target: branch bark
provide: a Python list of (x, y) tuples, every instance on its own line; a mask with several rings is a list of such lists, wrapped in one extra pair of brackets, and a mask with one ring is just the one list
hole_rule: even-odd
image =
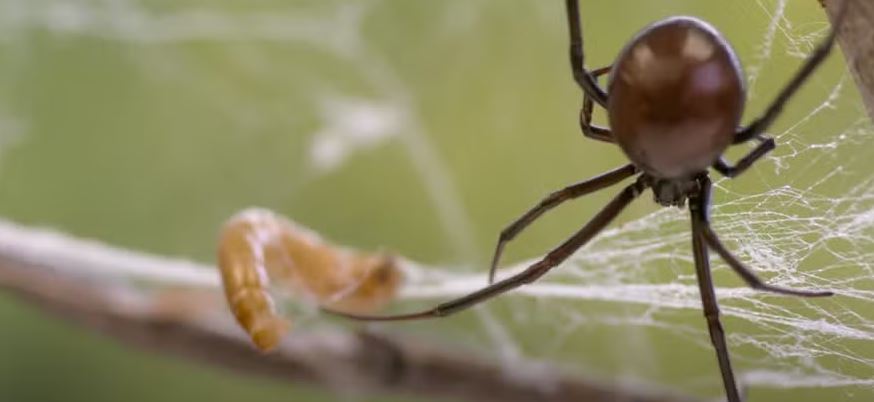
[[(273, 354), (264, 355), (255, 351), (222, 304), (211, 304), (199, 309), (183, 305), (169, 305), (160, 297), (169, 287), (188, 286), (214, 293), (219, 301), (218, 274), (212, 267), (124, 250), (47, 231), (27, 228), (0, 220), (0, 289), (62, 318), (103, 333), (118, 340), (176, 357), (194, 360), (252, 375), (263, 375), (284, 381), (303, 382), (324, 386), (341, 393), (385, 393), (454, 398), (482, 402), (578, 401), (665, 402), (693, 401), (686, 397), (626, 385), (618, 386), (565, 374), (541, 364), (518, 362), (510, 365), (452, 347), (431, 344), (415, 339), (338, 329), (319, 332), (293, 331)], [(150, 288), (137, 281), (159, 285)]]
[[(868, 0), (845, 0), (850, 2), (846, 20), (838, 33), (838, 41), (852, 75), (860, 92), (870, 118), (874, 121), (874, 1)], [(833, 22), (841, 2), (837, 0), (819, 0), (825, 7), (829, 18)]]

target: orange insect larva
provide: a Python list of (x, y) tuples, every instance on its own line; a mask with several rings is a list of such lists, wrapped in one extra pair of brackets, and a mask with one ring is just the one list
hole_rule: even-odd
[(352, 313), (371, 312), (380, 308), (394, 297), (401, 282), (401, 274), (396, 260), (393, 256), (383, 253), (370, 254), (338, 247), (325, 242), (315, 233), (271, 211), (262, 209), (247, 209), (228, 220), (220, 234), (218, 260), (226, 298), (234, 316), (260, 350), (269, 351), (277, 345), (290, 326), (290, 322), (278, 314), (269, 290), (272, 285), (290, 291), (297, 298), (336, 310)]

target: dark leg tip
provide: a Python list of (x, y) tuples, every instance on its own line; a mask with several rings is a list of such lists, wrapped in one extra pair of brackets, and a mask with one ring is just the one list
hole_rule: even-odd
[(832, 291), (795, 291), (789, 294), (793, 294), (804, 297), (809, 297), (813, 298), (826, 297), (834, 296), (836, 294)]

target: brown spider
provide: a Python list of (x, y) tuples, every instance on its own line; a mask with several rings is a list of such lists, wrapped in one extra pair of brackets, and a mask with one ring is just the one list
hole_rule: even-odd
[[(631, 163), (601, 175), (554, 192), (503, 230), (500, 234), (489, 274), (489, 286), (424, 311), (400, 315), (370, 316), (331, 311), (335, 314), (359, 320), (392, 321), (442, 317), (458, 312), (492, 297), (536, 280), (566, 259), (608, 225), (626, 206), (646, 189), (651, 187), (656, 202), (664, 206), (683, 207), (688, 201), (691, 218), (692, 247), (703, 308), (712, 342), (715, 349), (726, 393), (730, 402), (741, 400), (732, 370), (710, 271), (708, 251), (712, 248), (751, 288), (782, 294), (806, 297), (831, 296), (833, 292), (796, 290), (766, 284), (727, 249), (710, 226), (709, 215), (711, 184), (708, 174), (709, 166), (728, 178), (738, 176), (775, 147), (774, 139), (763, 133), (778, 116), (786, 103), (828, 55), (834, 44), (836, 30), (834, 25), (825, 40), (815, 49), (762, 115), (744, 128), (740, 123), (746, 95), (743, 74), (736, 54), (720, 33), (708, 23), (694, 17), (676, 16), (659, 21), (643, 29), (621, 51), (612, 66), (592, 71), (585, 70), (582, 34), (577, 0), (565, 0), (570, 30), (570, 55), (573, 77), (584, 93), (580, 122), (583, 135), (596, 140), (618, 144)], [(623, 190), (577, 232), (524, 271), (493, 284), (494, 274), (505, 244), (540, 216), (557, 205), (615, 184), (636, 174), (637, 179)], [(754, 140), (759, 144), (733, 166), (721, 158), (728, 145), (745, 143)], [(610, 128), (591, 125), (594, 102), (606, 109)], [(606, 93), (597, 83), (597, 76), (611, 72)], [(843, 0), (835, 25), (840, 26), (846, 13), (847, 3)]]

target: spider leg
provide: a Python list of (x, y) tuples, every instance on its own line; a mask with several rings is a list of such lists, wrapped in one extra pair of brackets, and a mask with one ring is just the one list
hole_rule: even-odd
[(549, 252), (546, 256), (523, 271), (517, 274), (462, 297), (442, 303), (431, 309), (406, 314), (379, 316), (350, 314), (342, 312), (324, 309), (327, 313), (352, 319), (370, 321), (401, 321), (442, 317), (459, 312), (495, 296), (518, 287), (535, 281), (550, 270), (564, 261), (603, 229), (633, 200), (647, 187), (645, 176), (641, 176), (636, 182), (628, 186), (615, 197), (596, 215), (576, 233), (560, 245)]
[(713, 167), (724, 176), (732, 178), (741, 174), (749, 168), (754, 163), (776, 147), (775, 142), (773, 138), (762, 135), (758, 137), (761, 141), (760, 144), (749, 153), (743, 157), (733, 166), (729, 165), (722, 156), (714, 163)]
[[(584, 99), (582, 108), (580, 114), (580, 123), (581, 129), (584, 135), (589, 138), (600, 141), (612, 143), (614, 142), (612, 134), (608, 128), (591, 124), (594, 102), (588, 94), (584, 94)], [(610, 72), (612, 65), (591, 71), (591, 75), (597, 80), (600, 76)]]
[(702, 201), (706, 199), (705, 194), (707, 190), (701, 189), (699, 193), (690, 196), (690, 209), (692, 232), (692, 243), (695, 266), (704, 315), (707, 323), (711, 341), (715, 350), (726, 394), (729, 402), (741, 402), (737, 387), (730, 359), (724, 332), (719, 316), (720, 312), (714, 289), (710, 268), (708, 250), (703, 241), (702, 229), (708, 225), (700, 212)]
[(705, 177), (699, 180), (702, 189), (696, 210), (697, 218), (701, 222), (700, 235), (709, 246), (712, 249), (723, 258), (732, 269), (753, 289), (780, 294), (804, 297), (821, 297), (832, 296), (834, 293), (830, 291), (819, 291), (799, 290), (775, 286), (764, 283), (754, 272), (737, 259), (722, 243), (717, 235), (710, 226), (709, 217), (709, 207), (711, 188), (712, 188), (710, 180)]
[(600, 88), (592, 75), (584, 68), (584, 57), (582, 31), (578, 8), (578, 0), (566, 0), (566, 5), (570, 37), (570, 58), (572, 69), (574, 79), (584, 92), (600, 105), (606, 107), (607, 94)]
[(505, 245), (544, 213), (566, 201), (583, 196), (615, 184), (638, 172), (638, 170), (632, 163), (624, 166), (554, 192), (545, 197), (536, 205), (501, 231), (493, 257), (489, 273), (489, 284), (493, 283), (496, 270)]
[(797, 72), (769, 106), (763, 115), (755, 120), (745, 128), (742, 129), (735, 135), (734, 144), (742, 143), (758, 137), (765, 132), (781, 112), (784, 106), (810, 76), (821, 64), (827, 57), (834, 45), (837, 30), (842, 24), (847, 13), (847, 6), (850, 0), (842, 0), (837, 16), (826, 38), (817, 46)]
[(601, 76), (608, 73), (612, 70), (612, 65), (608, 65), (591, 71), (590, 73), (592, 74), (593, 78), (597, 79)]

